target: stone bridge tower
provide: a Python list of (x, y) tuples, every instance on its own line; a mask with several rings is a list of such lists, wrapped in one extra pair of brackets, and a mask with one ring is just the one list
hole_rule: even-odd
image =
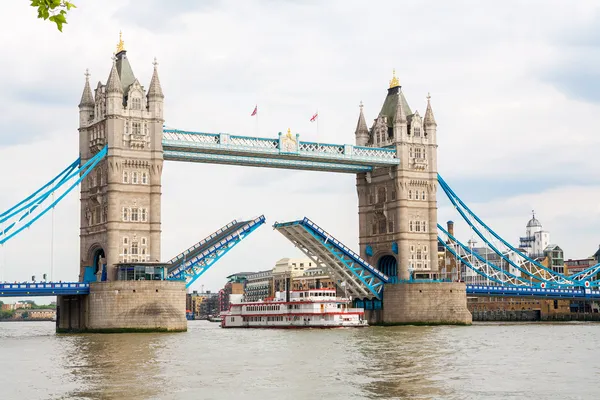
[(154, 71), (147, 92), (135, 76), (128, 60), (123, 42), (120, 38), (106, 84), (98, 83), (93, 95), (90, 86), (88, 72), (79, 108), (80, 112), (79, 134), (80, 156), (83, 163), (108, 144), (108, 154), (81, 184), (80, 267), (80, 280), (113, 281), (117, 279), (116, 264), (120, 262), (150, 262), (161, 261), (161, 178), (163, 162), (162, 138), (163, 116), (163, 93), (158, 77), (156, 60), (154, 64)]
[(410, 108), (394, 73), (382, 107), (371, 128), (367, 127), (361, 104), (359, 118), (355, 134), (357, 146), (395, 148), (401, 163), (396, 167), (375, 169), (372, 173), (357, 174), (357, 189), (359, 201), (359, 237), (361, 256), (387, 275), (395, 282), (399, 279), (409, 279), (410, 273), (414, 277), (432, 277), (438, 273), (437, 256), (437, 205), (436, 201), (437, 179), (437, 159), (436, 124), (428, 96), (424, 118)]

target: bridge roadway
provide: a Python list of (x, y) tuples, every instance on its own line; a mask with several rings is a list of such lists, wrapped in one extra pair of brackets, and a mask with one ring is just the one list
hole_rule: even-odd
[[(474, 285), (466, 285), (467, 295), (485, 297), (490, 296), (513, 297), (529, 297), (555, 299), (600, 299), (600, 290), (588, 289), (567, 289), (519, 287)], [(68, 295), (85, 295), (89, 294), (89, 283), (75, 282), (46, 282), (42, 283), (0, 283), (0, 297), (20, 297), (43, 296)]]
[(536, 288), (532, 287), (504, 286), (487, 285), (466, 285), (466, 289), (467, 295), (484, 297), (491, 296), (514, 297), (532, 297), (537, 298), (562, 299), (600, 299), (600, 290), (587, 288), (581, 289)]
[(73, 282), (46, 282), (42, 283), (0, 283), (0, 297), (19, 297), (42, 296), (69, 295), (85, 295), (89, 294), (89, 283)]

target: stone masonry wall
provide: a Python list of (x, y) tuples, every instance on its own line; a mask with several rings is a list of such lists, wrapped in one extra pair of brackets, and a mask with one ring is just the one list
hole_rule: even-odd
[(92, 283), (90, 287), (88, 320), (87, 329), (91, 331), (187, 331), (187, 322), (185, 314), (186, 306), (186, 291), (184, 282), (172, 281), (115, 281), (109, 282)]
[(386, 284), (384, 291), (383, 316), (382, 323), (387, 325), (402, 324), (472, 324), (472, 317), (467, 308), (466, 293), (466, 287), (464, 283), (401, 283), (399, 284)]

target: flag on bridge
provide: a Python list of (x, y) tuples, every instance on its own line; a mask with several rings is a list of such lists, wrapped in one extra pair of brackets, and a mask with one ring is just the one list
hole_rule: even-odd
[(317, 120), (318, 116), (318, 112), (317, 112), (311, 117), (310, 122), (313, 122)]
[(257, 115), (257, 105), (256, 105), (252, 113), (251, 112), (251, 116), (253, 116)]

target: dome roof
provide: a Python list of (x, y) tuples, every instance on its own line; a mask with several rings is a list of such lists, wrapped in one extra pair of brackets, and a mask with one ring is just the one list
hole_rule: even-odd
[(527, 228), (536, 227), (542, 227), (540, 221), (535, 218), (535, 214), (533, 211), (532, 215), (533, 213), (532, 217), (527, 224)]

